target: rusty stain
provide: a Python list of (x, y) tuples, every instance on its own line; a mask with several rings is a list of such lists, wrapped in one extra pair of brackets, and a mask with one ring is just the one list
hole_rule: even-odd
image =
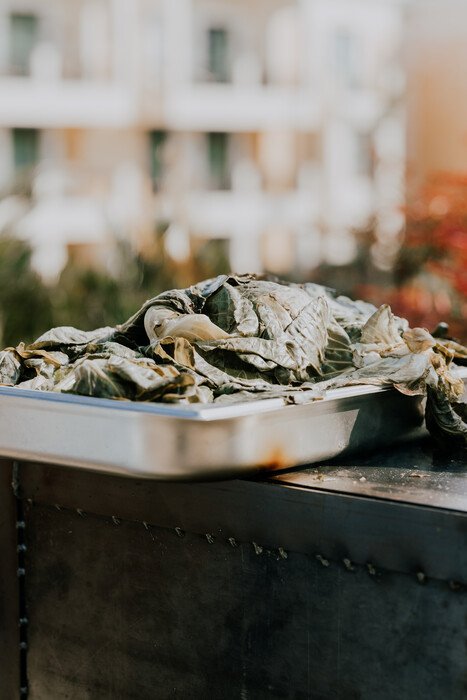
[(281, 447), (270, 448), (263, 459), (260, 458), (258, 466), (268, 470), (281, 470), (295, 465), (296, 460), (293, 459), (287, 455)]

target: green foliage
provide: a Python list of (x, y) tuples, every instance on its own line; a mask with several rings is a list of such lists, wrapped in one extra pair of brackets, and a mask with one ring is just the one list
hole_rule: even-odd
[(167, 289), (176, 287), (183, 288), (200, 280), (228, 271), (228, 261), (221, 241), (210, 241), (198, 244), (192, 252), (192, 256), (186, 263), (177, 264), (166, 254), (164, 245), (165, 227), (156, 233), (145, 255), (134, 252), (127, 243), (116, 243), (114, 271), (110, 272), (92, 267), (83, 267), (70, 260), (64, 269), (56, 286), (48, 288), (31, 268), (31, 249), (27, 244), (12, 237), (0, 237), (0, 348), (17, 345), (20, 341), (31, 342), (45, 331), (54, 326), (69, 325), (85, 330), (124, 322), (148, 299)]
[(0, 347), (15, 345), (22, 339), (26, 342), (31, 341), (41, 333), (53, 323), (53, 317), (50, 293), (39, 277), (30, 267), (31, 251), (28, 245), (22, 241), (12, 238), (0, 238)]
[(68, 264), (63, 272), (54, 293), (53, 303), (54, 325), (72, 325), (85, 331), (119, 322), (126, 313), (124, 299), (116, 279), (108, 274), (99, 272), (93, 269), (80, 269)]

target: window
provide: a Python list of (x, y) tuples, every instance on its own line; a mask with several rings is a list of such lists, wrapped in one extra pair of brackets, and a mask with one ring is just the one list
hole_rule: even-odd
[(230, 177), (228, 159), (228, 134), (220, 132), (207, 133), (208, 145), (209, 171), (209, 183), (211, 188), (221, 190), (230, 188)]
[(163, 166), (163, 148), (167, 135), (165, 131), (158, 130), (150, 132), (150, 157), (151, 177), (152, 177), (154, 192), (161, 188), (164, 167)]
[(216, 82), (228, 82), (229, 78), (228, 71), (228, 32), (224, 29), (214, 28), (209, 30), (208, 37), (209, 45), (208, 64), (208, 68), (211, 79)]
[(30, 74), (30, 59), (37, 40), (37, 20), (36, 16), (27, 14), (13, 14), (10, 18), (11, 25), (10, 38), (10, 63), (12, 72), (16, 75), (23, 75), (25, 76)]
[(27, 129), (17, 128), (13, 130), (13, 142), (14, 162), (15, 172), (17, 173), (33, 167), (37, 164), (38, 158), (39, 130), (33, 129)]

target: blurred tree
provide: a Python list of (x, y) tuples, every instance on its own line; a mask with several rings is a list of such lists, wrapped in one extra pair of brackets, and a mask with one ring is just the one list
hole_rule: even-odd
[(377, 284), (357, 285), (357, 292), (376, 303), (388, 302), (395, 312), (409, 319), (412, 326), (426, 327), (431, 330), (442, 320), (450, 325), (450, 334), (464, 341), (467, 339), (467, 175), (444, 173), (435, 177), (421, 189), (419, 195), (407, 209), (406, 232), (395, 263), (392, 282), (388, 285)]
[(12, 237), (0, 237), (0, 348), (17, 345), (19, 341), (31, 342), (50, 327), (62, 325), (70, 325), (85, 330), (124, 322), (148, 299), (167, 289), (178, 287), (182, 288), (206, 278), (228, 271), (228, 260), (223, 242), (209, 240), (192, 246), (191, 256), (184, 262), (176, 262), (166, 253), (165, 238), (167, 226), (163, 225), (155, 233), (144, 254), (135, 252), (127, 242), (116, 243), (116, 261), (114, 273), (80, 265), (70, 258), (55, 287), (46, 287), (38, 276), (31, 268), (31, 251), (28, 244)]
[(71, 325), (84, 330), (89, 330), (103, 326), (115, 324), (128, 315), (125, 306), (125, 296), (116, 279), (107, 273), (101, 272), (95, 269), (81, 269), (69, 263), (64, 270), (56, 287), (53, 291), (53, 325)]
[(52, 308), (49, 290), (45, 286), (38, 275), (31, 268), (31, 250), (26, 243), (17, 239), (8, 237), (0, 237), (0, 348), (16, 344), (21, 340), (30, 342), (52, 324), (53, 320)]
[(396, 314), (407, 318), (412, 326), (425, 327), (432, 331), (441, 321), (448, 322), (450, 335), (466, 343), (467, 339), (467, 174), (440, 174), (423, 187), (407, 209), (405, 234), (399, 241), (399, 249), (392, 268), (381, 270), (374, 262), (372, 252), (376, 239), (374, 222), (366, 229), (355, 233), (357, 240), (357, 255), (350, 265), (340, 266), (322, 265), (308, 275), (310, 280), (335, 288), (341, 293), (373, 302), (377, 306), (387, 302)]

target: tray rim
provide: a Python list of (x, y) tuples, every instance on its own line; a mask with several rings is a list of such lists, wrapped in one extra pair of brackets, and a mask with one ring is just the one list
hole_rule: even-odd
[(396, 391), (393, 387), (383, 387), (372, 385), (355, 385), (327, 391), (325, 396), (307, 402), (295, 404), (286, 404), (282, 398), (263, 398), (259, 395), (257, 400), (222, 405), (210, 404), (165, 404), (161, 402), (147, 402), (127, 401), (69, 394), (62, 394), (46, 391), (20, 389), (16, 387), (0, 386), (0, 403), (3, 398), (10, 399), (28, 400), (37, 402), (38, 406), (45, 403), (60, 403), (69, 406), (86, 406), (96, 408), (110, 409), (119, 412), (141, 413), (149, 415), (196, 421), (219, 421), (256, 415), (280, 409), (300, 406), (325, 405), (333, 401), (353, 398)]
[[(15, 386), (0, 385), (0, 403), (4, 397), (8, 400), (14, 398), (22, 400), (28, 399), (37, 402), (38, 406), (46, 402), (58, 403), (77, 406), (85, 406), (152, 415), (173, 418), (178, 421), (182, 419), (205, 422), (210, 421), (219, 421), (256, 415), (283, 408), (287, 409), (292, 406), (311, 405), (325, 405), (337, 400), (348, 399), (396, 391), (392, 386), (383, 387), (371, 384), (358, 384), (339, 388), (327, 390), (324, 396), (307, 402), (287, 405), (283, 398), (261, 398), (260, 393), (257, 399), (230, 404), (171, 404), (160, 402), (144, 402), (110, 399), (46, 391), (25, 389)], [(455, 371), (457, 375), (467, 383), (467, 367), (456, 366)]]

